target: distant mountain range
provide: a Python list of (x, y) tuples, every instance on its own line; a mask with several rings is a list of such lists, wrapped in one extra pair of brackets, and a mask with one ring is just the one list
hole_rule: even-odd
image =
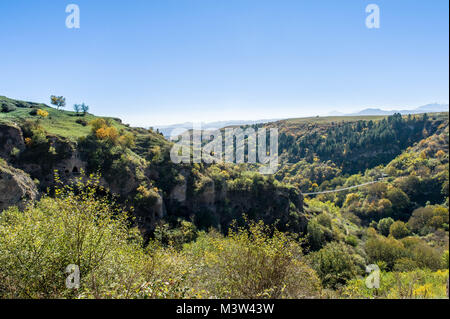
[(432, 113), (435, 112), (449, 112), (449, 104), (442, 104), (432, 103), (434, 104), (429, 104), (410, 110), (384, 110), (377, 108), (368, 108), (355, 113), (348, 113), (348, 114), (340, 112), (334, 111), (327, 114), (330, 116), (356, 116), (377, 115), (391, 115), (397, 113), (399, 113), (403, 115), (408, 114)]

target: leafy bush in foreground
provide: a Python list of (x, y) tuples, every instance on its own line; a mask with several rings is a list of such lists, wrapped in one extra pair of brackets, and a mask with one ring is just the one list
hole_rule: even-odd
[[(91, 179), (82, 188), (80, 179), (77, 186), (60, 188), (55, 189), (55, 198), (45, 197), (35, 204), (21, 212), (16, 208), (12, 208), (0, 214), (0, 298), (50, 298), (73, 297), (127, 297), (130, 291), (138, 288), (137, 276), (144, 261), (144, 256), (140, 237), (135, 230), (128, 227), (128, 215), (114, 206), (106, 197), (97, 198), (95, 194), (98, 187), (98, 179)], [(81, 273), (81, 287), (77, 290), (66, 289), (65, 282), (67, 275), (64, 270), (71, 264), (78, 265)]]
[(336, 288), (345, 284), (349, 280), (354, 278), (361, 273), (361, 268), (357, 265), (365, 262), (360, 260), (362, 258), (353, 252), (349, 245), (337, 242), (329, 243), (323, 248), (317, 252), (311, 254), (310, 256), (313, 267), (317, 272), (321, 280), (324, 287), (332, 288)]
[(195, 243), (186, 245), (184, 251), (189, 252), (201, 258), (202, 263), (198, 270), (199, 282), (203, 283), (203, 289), (215, 297), (224, 298), (312, 298), (320, 296), (321, 287), (320, 282), (316, 274), (304, 261), (299, 240), (292, 238), (289, 234), (280, 232), (262, 223), (248, 222), (248, 228), (233, 228), (227, 237), (212, 233), (201, 238)]

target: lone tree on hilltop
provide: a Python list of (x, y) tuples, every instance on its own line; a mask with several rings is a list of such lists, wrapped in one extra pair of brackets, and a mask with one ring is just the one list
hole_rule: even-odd
[(80, 106), (83, 113), (84, 116), (88, 111), (89, 109), (89, 106), (84, 103), (82, 103), (81, 106)]
[(62, 96), (56, 96), (52, 95), (51, 98), (51, 104), (56, 106), (57, 109), (64, 108), (66, 105), (66, 99)]
[(81, 105), (77, 104), (74, 104), (73, 108), (77, 115), (78, 115), (81, 109)]

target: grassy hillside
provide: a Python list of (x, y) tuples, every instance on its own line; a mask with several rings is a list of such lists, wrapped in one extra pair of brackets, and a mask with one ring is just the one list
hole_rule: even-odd
[[(75, 140), (80, 137), (89, 135), (90, 129), (86, 124), (99, 117), (88, 113), (84, 115), (78, 115), (74, 112), (63, 110), (58, 110), (43, 104), (14, 100), (0, 95), (0, 111), (3, 104), (7, 106), (12, 110), (8, 112), (0, 112), (0, 122), (10, 122), (18, 124), (22, 124), (27, 120), (39, 120), (40, 125), (50, 134), (56, 135), (70, 139)], [(123, 125), (119, 119), (104, 117), (106, 119), (110, 120), (111, 124), (118, 129), (127, 129), (127, 126)], [(33, 110), (37, 110), (38, 109), (44, 110), (49, 113), (48, 117), (44, 118), (31, 114)], [(80, 123), (76, 123), (78, 119)]]
[[(56, 108), (48, 106), (44, 104), (14, 100), (0, 95), (0, 123), (13, 123), (22, 126), (28, 122), (36, 123), (48, 134), (65, 138), (73, 142), (77, 142), (81, 138), (87, 137), (91, 132), (91, 128), (88, 124), (97, 119), (105, 119), (109, 125), (115, 128), (120, 132), (131, 133), (134, 137), (134, 144), (131, 150), (144, 157), (148, 156), (153, 147), (167, 148), (169, 143), (162, 135), (147, 129), (131, 127), (122, 123), (120, 119), (109, 117), (101, 117), (88, 113), (84, 114), (63, 110), (57, 110)], [(39, 109), (48, 112), (48, 116), (44, 118), (35, 113)], [(9, 112), (1, 111), (3, 109), (11, 110)]]

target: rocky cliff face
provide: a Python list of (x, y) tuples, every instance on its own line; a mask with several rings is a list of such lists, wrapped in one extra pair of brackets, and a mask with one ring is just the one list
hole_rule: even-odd
[(29, 176), (21, 170), (9, 166), (4, 162), (0, 162), (0, 212), (5, 209), (11, 206), (17, 206), (22, 209), (26, 204), (28, 202), (35, 200), (39, 194), (36, 186)]
[(14, 153), (23, 151), (25, 147), (22, 131), (19, 127), (13, 124), (1, 124), (0, 127), (0, 211), (14, 205), (21, 207), (23, 207), (27, 201), (36, 199), (38, 195), (38, 191), (36, 186), (29, 176), (22, 170), (14, 168), (6, 163), (7, 161), (14, 157)]
[(36, 178), (39, 182), (39, 187), (42, 191), (48, 187), (53, 185), (53, 178), (54, 170), (58, 170), (63, 181), (66, 181), (80, 171), (85, 166), (82, 162), (76, 155), (77, 153), (75, 147), (69, 142), (54, 136), (49, 136), (48, 143), (57, 155), (52, 154), (47, 151), (28, 149), (25, 143), (24, 135), (22, 130), (19, 126), (9, 123), (2, 123), (0, 126), (0, 211), (12, 206), (18, 206), (22, 208), (26, 202), (36, 199), (39, 195), (39, 190), (33, 181)]
[(0, 124), (0, 157), (6, 159), (10, 159), (12, 155), (14, 149), (17, 149), (19, 152), (25, 150), (25, 145), (23, 136), (22, 131), (19, 127), (13, 124)]
[[(248, 183), (242, 173), (226, 167), (221, 167), (226, 177), (222, 179), (214, 179), (207, 166), (194, 168), (188, 165), (182, 166), (171, 163), (168, 158), (155, 164), (143, 151), (133, 153), (126, 153), (122, 158), (116, 170), (112, 170), (102, 175), (101, 184), (119, 197), (123, 204), (134, 207), (134, 213), (140, 227), (145, 233), (150, 233), (160, 219), (175, 221), (181, 218), (192, 220), (201, 228), (214, 227), (225, 230), (233, 220), (242, 220), (244, 214), (255, 221), (261, 219), (270, 224), (278, 222), (281, 228), (288, 224), (292, 231), (302, 231), (306, 223), (303, 216), (303, 196), (297, 191), (274, 185), (273, 181), (266, 180), (260, 176)], [(96, 168), (89, 167), (89, 159), (82, 145), (58, 136), (47, 135), (42, 143), (38, 145), (25, 144), (24, 135), (27, 131), (14, 124), (0, 124), (0, 159), (3, 163), (0, 172), (0, 211), (14, 205), (21, 207), (28, 201), (36, 199), (39, 195), (38, 189), (32, 179), (38, 179), (41, 193), (54, 184), (54, 171), (57, 170), (61, 181), (67, 184), (84, 170), (87, 174), (96, 172)], [(141, 184), (157, 191), (157, 199), (146, 205), (136, 205), (135, 197)], [(227, 186), (230, 181), (236, 181), (232, 187)]]
[[(0, 212), (11, 206), (23, 207), (26, 201), (37, 199), (39, 191), (45, 192), (47, 188), (54, 186), (54, 175), (57, 170), (60, 179), (65, 185), (84, 172), (88, 174), (95, 171), (89, 171), (87, 163), (82, 156), (80, 150), (75, 142), (56, 136), (46, 135), (47, 143), (39, 146), (26, 146), (23, 131), (19, 126), (9, 123), (0, 123), (0, 130)], [(150, 179), (145, 176), (143, 160), (129, 161), (123, 175), (102, 176), (101, 185), (118, 195), (125, 201), (133, 197), (137, 188), (144, 181), (150, 184)], [(166, 213), (163, 196), (161, 193), (155, 204), (138, 213), (144, 216), (145, 223), (144, 228), (151, 229), (156, 219), (162, 218)], [(32, 179), (39, 180), (39, 190), (35, 184)]]
[(186, 171), (183, 171), (183, 181), (174, 187), (165, 202), (168, 211), (173, 218), (180, 217), (193, 220), (201, 228), (206, 229), (210, 227), (226, 230), (233, 220), (242, 221), (245, 214), (249, 219), (262, 220), (268, 224), (278, 224), (279, 229), (288, 229), (295, 232), (304, 232), (307, 222), (303, 208), (303, 195), (294, 188), (277, 187), (268, 180), (259, 187), (228, 188), (226, 183), (215, 182), (211, 179), (205, 179), (206, 182), (200, 191), (196, 190), (192, 182), (193, 176)]

